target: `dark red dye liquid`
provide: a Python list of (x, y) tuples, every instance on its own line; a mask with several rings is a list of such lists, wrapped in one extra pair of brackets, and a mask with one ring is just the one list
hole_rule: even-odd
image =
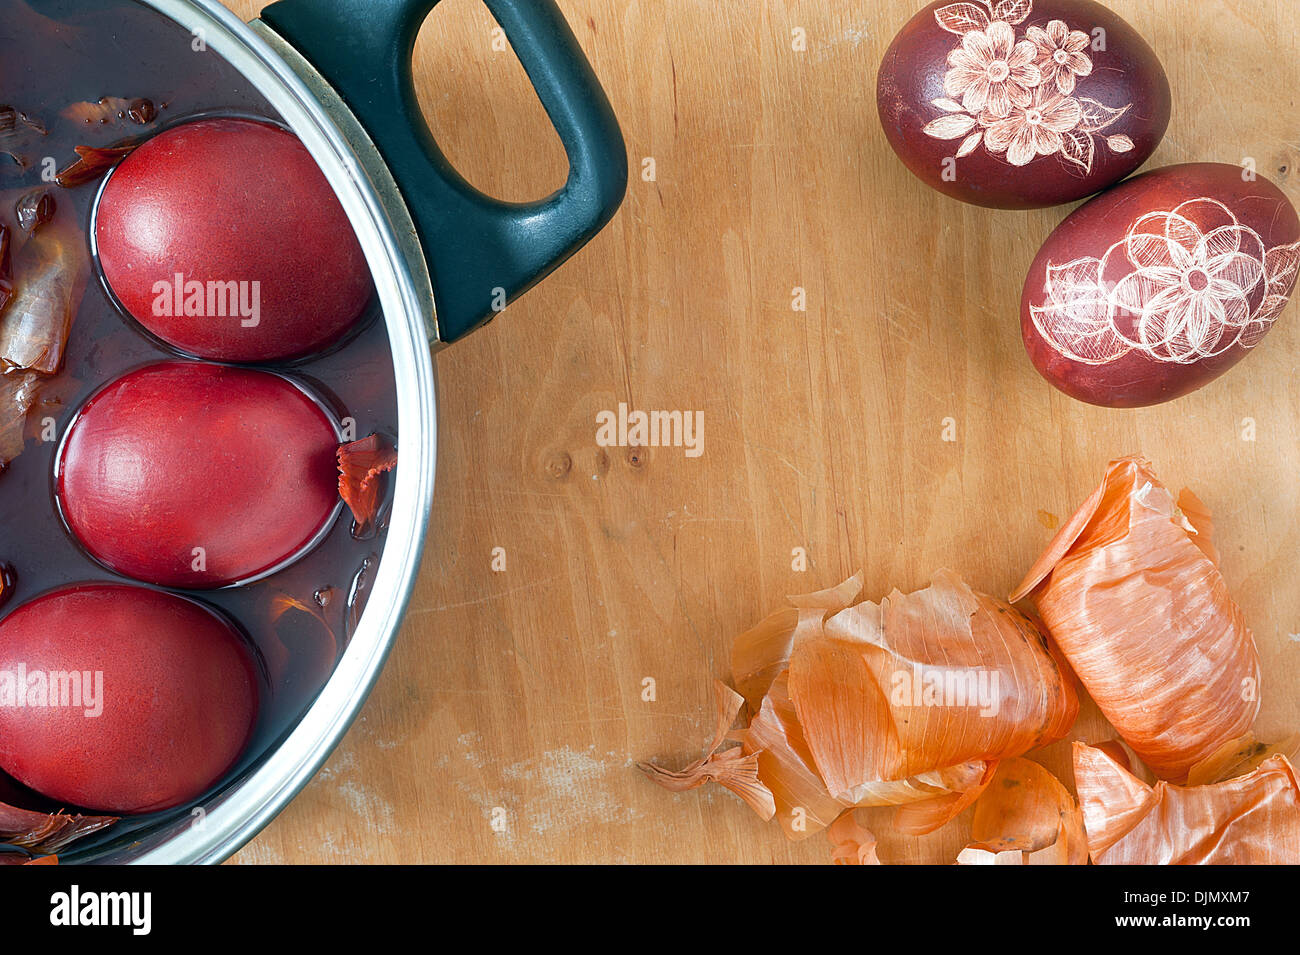
[[(195, 52), (190, 35), (162, 15), (129, 0), (45, 0), (31, 7), (17, 0), (0, 0), (0, 101), (26, 113), (48, 130), (44, 136), (23, 136), (21, 148), (0, 140), (30, 162), (25, 168), (0, 154), (0, 220), (17, 233), (16, 201), (35, 187), (48, 187), (57, 203), (56, 217), (74, 220), (85, 234), (99, 179), (72, 190), (42, 180), (42, 159), (52, 157), (60, 169), (76, 158), (74, 146), (109, 146), (203, 113), (235, 113), (279, 119), (253, 87), (214, 52)], [(12, 569), (13, 587), (0, 616), (52, 587), (81, 580), (121, 580), (85, 554), (62, 525), (53, 499), (52, 472), (57, 445), (82, 401), (94, 390), (130, 368), (175, 355), (115, 308), (95, 271), (77, 311), (63, 372), (42, 390), (45, 396), (57, 395), (60, 403), (33, 406), (28, 421), (55, 420), (54, 440), (28, 440), (25, 451), (0, 475), (0, 564)], [(241, 766), (246, 771), (292, 727), (328, 679), (360, 609), (352, 598), (358, 573), (372, 579), (388, 526), (382, 511), (378, 532), (369, 540), (354, 540), (346, 511), (319, 548), (294, 565), (250, 586), (190, 594), (221, 609), (238, 622), (263, 655), (273, 682), (257, 735)], [(376, 318), (334, 352), (280, 370), (300, 378), (343, 418), (355, 419), (357, 438), (376, 430), (396, 442), (397, 413), (388, 337), (382, 321)], [(106, 97), (147, 98), (159, 108), (156, 123), (145, 128), (126, 119), (88, 123), (59, 115), (71, 104)], [(140, 821), (108, 829), (65, 855), (71, 861), (104, 841), (121, 841)], [(293, 608), (275, 616), (287, 599), (315, 611), (323, 620)]]

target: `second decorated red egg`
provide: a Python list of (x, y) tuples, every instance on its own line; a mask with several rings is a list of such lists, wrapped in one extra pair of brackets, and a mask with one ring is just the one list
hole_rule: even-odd
[(1257, 347), (1282, 314), (1295, 285), (1300, 264), (1300, 218), (1288, 198), (1274, 184), (1243, 167), (1211, 162), (1168, 166), (1131, 179), (1078, 208), (1048, 237), (1029, 269), (1022, 294), (1021, 323), (1026, 350), (1039, 372), (1063, 392), (1086, 402), (1113, 407), (1145, 406), (1182, 396), (1218, 377)]

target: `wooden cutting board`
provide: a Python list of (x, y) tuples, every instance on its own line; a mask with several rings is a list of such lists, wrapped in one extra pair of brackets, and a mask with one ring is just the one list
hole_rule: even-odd
[[(627, 201), (609, 229), (492, 325), (439, 355), (442, 439), (435, 510), (418, 591), (395, 652), (360, 720), (318, 777), (236, 860), (253, 862), (827, 862), (824, 837), (792, 843), (729, 794), (708, 788), (674, 796), (647, 783), (633, 762), (654, 757), (676, 767), (696, 758), (711, 731), (711, 678), (727, 676), (731, 638), (784, 600), (865, 570), (868, 597), (925, 586), (933, 569), (951, 566), (979, 589), (1005, 595), (1117, 455), (1145, 452), (1171, 486), (1191, 485), (1214, 510), (1225, 575), (1254, 628), (1264, 662), (1262, 729), (1265, 736), (1300, 726), (1300, 590), (1294, 579), (1300, 544), (1300, 381), (1295, 374), (1300, 318), (1294, 305), (1254, 356), (1202, 392), (1153, 410), (1109, 411), (1081, 405), (1052, 390), (1029, 365), (1020, 342), (1017, 307), (1025, 268), (1066, 208), (1019, 214), (967, 207), (927, 190), (892, 156), (875, 117), (874, 73), (887, 43), (922, 0), (563, 0), (562, 5), (621, 117), (633, 171)], [(1172, 126), (1150, 166), (1193, 160), (1241, 162), (1248, 157), (1300, 202), (1300, 8), (1287, 0), (1108, 0), (1159, 52), (1176, 95)], [(424, 27), (415, 58), (420, 95), (439, 142), (477, 187), (509, 199), (541, 197), (564, 179), (563, 154), (512, 53), (494, 51), (494, 21), (473, 0), (445, 0)], [(595, 416), (624, 402), (632, 409), (703, 411), (704, 450), (599, 448)], [(922, 840), (891, 835), (887, 810), (870, 816), (886, 861), (950, 861), (965, 840), (965, 818)], [(1078, 728), (1090, 740), (1107, 734), (1090, 703)], [(240, 16), (255, 16), (257, 0), (229, 0)], [(1041, 759), (1065, 772), (1062, 744)], [(796, 547), (807, 552), (807, 571), (791, 569)]]

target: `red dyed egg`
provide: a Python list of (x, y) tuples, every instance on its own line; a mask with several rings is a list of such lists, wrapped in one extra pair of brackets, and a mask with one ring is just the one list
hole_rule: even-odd
[(335, 424), (315, 400), (288, 379), (270, 372), (176, 360), (147, 366), (116, 379), (89, 399), (73, 422), (58, 459), (58, 500), (69, 528), (91, 555), (116, 572), (153, 584), (183, 588), (212, 588), (255, 579), (304, 554), (331, 526), (338, 509)]
[(322, 172), (296, 136), (276, 126), (245, 119), (221, 118), (184, 123), (158, 134), (131, 153), (108, 178), (98, 203), (94, 224), (95, 249), (106, 281), (127, 311), (152, 333), (183, 352), (203, 358), (241, 363), (290, 360), (327, 348), (354, 326), (366, 306), (373, 287), (364, 257), (345, 214)]
[(888, 48), (878, 73), (877, 104), (884, 130), (893, 149), (916, 176), (942, 193), (978, 205), (1011, 209), (1049, 206), (1081, 199), (1123, 179), (1142, 165), (1160, 143), (1170, 119), (1170, 87), (1160, 62), (1142, 37), (1110, 10), (1090, 0), (984, 0), (941, 2), (927, 6), (904, 26)]
[(1081, 401), (1113, 407), (1146, 406), (1179, 397), (1213, 380), (1245, 356), (1265, 336), (1285, 308), (1295, 284), (1300, 257), (1300, 219), (1287, 197), (1273, 184), (1235, 165), (1201, 163), (1166, 167), (1138, 176), (1081, 206), (1047, 238), (1029, 271), (1021, 297), (1022, 336), (1033, 364), (1052, 384)]
[(180, 806), (201, 796), (234, 766), (251, 738), (257, 719), (260, 693), (258, 671), (246, 641), (228, 621), (192, 600), (141, 587), (98, 583), (76, 585), (43, 595), (17, 608), (0, 623), (0, 768), (32, 789), (60, 803), (112, 813), (144, 813)]

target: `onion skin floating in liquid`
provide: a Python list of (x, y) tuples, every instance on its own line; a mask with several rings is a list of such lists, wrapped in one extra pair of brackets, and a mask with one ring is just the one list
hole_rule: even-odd
[[(0, 844), (16, 847), (35, 853), (52, 853), (60, 851), (75, 841), (114, 824), (118, 818), (111, 816), (92, 816), (51, 810), (49, 806), (39, 809), (33, 808), (31, 793), (22, 792), (5, 774), (0, 773)], [(0, 864), (16, 861), (0, 855)]]
[(30, 811), (0, 803), (0, 842), (41, 852), (57, 851), (77, 840), (109, 826), (117, 821), (116, 817)]
[(365, 438), (341, 445), (337, 450), (339, 495), (352, 513), (359, 537), (373, 528), (378, 513), (381, 476), (397, 465), (397, 452), (383, 436), (376, 433)]
[(1085, 821), (1091, 858), (1095, 864), (1300, 864), (1300, 788), (1293, 765), (1284, 755), (1270, 756), (1251, 772), (1227, 781), (1187, 788), (1162, 781), (1151, 787), (1133, 775), (1105, 751), (1077, 742), (1074, 746), (1075, 781)]
[(0, 472), (24, 450), (27, 413), (36, 400), (41, 386), (41, 377), (34, 372), (12, 371), (6, 374), (0, 374)]
[(1010, 600), (1017, 601), (1030, 594), (1055, 642), (1108, 720), (1158, 777), (1182, 783), (1191, 768), (1249, 730), (1258, 712), (1259, 662), (1254, 640), (1216, 565), (1203, 506), (1185, 491), (1181, 509), (1143, 458), (1131, 457), (1112, 462), (1101, 485), (1058, 533)]
[(51, 375), (61, 371), (73, 319), (86, 288), (90, 271), (90, 262), (82, 233), (64, 217), (46, 224), (13, 254), (14, 294), (0, 314), (0, 370), (10, 366)]

